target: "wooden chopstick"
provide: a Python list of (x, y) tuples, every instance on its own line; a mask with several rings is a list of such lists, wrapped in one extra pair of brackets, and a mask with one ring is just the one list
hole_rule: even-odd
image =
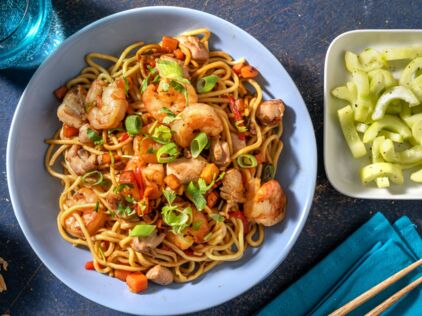
[(371, 298), (378, 294), (391, 285), (421, 265), (422, 265), (422, 259), (419, 260), (410, 265), (391, 276), (360, 295), (348, 303), (333, 312), (328, 315), (331, 316), (341, 316), (345, 315), (358, 307), (367, 301)]
[(422, 283), (422, 276), (417, 279), (402, 289), (398, 291), (384, 301), (369, 312), (364, 315), (366, 316), (377, 316), (387, 309), (397, 301), (420, 284)]

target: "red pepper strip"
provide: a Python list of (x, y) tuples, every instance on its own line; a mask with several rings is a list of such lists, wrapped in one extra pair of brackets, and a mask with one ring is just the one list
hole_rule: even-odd
[(244, 234), (247, 234), (249, 231), (249, 225), (248, 221), (243, 213), (244, 212), (238, 211), (232, 211), (234, 212), (229, 212), (229, 216), (232, 217), (240, 219), (242, 221), (244, 230)]
[(85, 268), (87, 270), (95, 270), (94, 263), (93, 261), (88, 261), (87, 263), (86, 261)]
[(124, 133), (120, 138), (120, 142), (123, 142), (129, 138), (129, 134), (128, 133)]
[(137, 181), (139, 191), (140, 199), (142, 199), (144, 194), (144, 186), (142, 178), (142, 173), (141, 166), (137, 165), (135, 168), (134, 175), (135, 175), (136, 183)]
[(79, 130), (78, 129), (73, 127), (66, 124), (63, 124), (63, 135), (68, 138), (75, 136), (79, 134)]
[[(232, 96), (228, 96), (229, 101), (229, 105), (231, 110), (234, 115), (235, 122), (236, 121), (240, 121), (242, 120), (242, 116), (240, 112), (235, 103), (235, 101), (233, 97)], [(240, 140), (244, 140), (245, 138), (245, 137), (244, 133), (238, 133), (238, 136)]]

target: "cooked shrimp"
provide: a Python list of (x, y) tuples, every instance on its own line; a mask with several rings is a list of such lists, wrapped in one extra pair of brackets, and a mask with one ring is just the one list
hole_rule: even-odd
[(265, 226), (272, 226), (278, 223), (284, 219), (286, 208), (286, 196), (279, 183), (275, 180), (270, 180), (261, 186), (260, 185), (260, 179), (254, 178), (248, 184), (247, 200), (244, 206), (244, 213), (248, 220), (252, 222), (259, 223)]
[(86, 116), (84, 102), (86, 91), (80, 85), (68, 91), (63, 100), (62, 104), (58, 107), (57, 114), (58, 117), (61, 122), (75, 128), (80, 128), (86, 121)]
[(194, 241), (193, 237), (191, 236), (186, 236), (179, 234), (175, 234), (171, 232), (168, 232), (166, 238), (175, 245), (182, 250), (185, 250), (191, 247)]
[(72, 147), (66, 152), (65, 157), (66, 161), (68, 161), (73, 171), (78, 175), (82, 175), (89, 171), (95, 169), (97, 165), (97, 159), (96, 155), (89, 152), (84, 149), (78, 145), (72, 145)]
[(94, 81), (89, 91), (88, 90), (87, 102), (92, 102), (95, 96), (96, 101), (89, 110), (88, 115), (88, 119), (92, 127), (96, 129), (109, 129), (118, 127), (123, 119), (128, 108), (128, 104), (125, 93), (124, 83), (120, 78), (117, 81), (103, 88), (98, 81)]
[(194, 36), (180, 36), (176, 38), (179, 40), (180, 44), (188, 48), (191, 53), (193, 59), (198, 61), (203, 62), (207, 61), (209, 57), (209, 52), (205, 45), (201, 42), (199, 38)]
[(243, 184), (242, 175), (240, 171), (236, 169), (229, 169), (226, 173), (222, 181), (222, 185), (220, 194), (222, 198), (228, 201), (232, 201), (240, 203), (245, 203), (245, 189)]
[(165, 174), (163, 164), (155, 164), (151, 163), (142, 168), (142, 180), (145, 185), (149, 190), (148, 198), (152, 199), (156, 199), (160, 197), (164, 186), (164, 182)]
[(190, 182), (190, 181), (194, 181), (198, 180), (204, 167), (207, 165), (207, 161), (203, 157), (199, 157), (195, 159), (193, 158), (187, 159), (189, 158), (180, 158), (174, 161), (167, 164), (167, 175), (174, 175), (182, 184), (186, 184)]
[(193, 227), (189, 228), (189, 232), (193, 237), (195, 242), (198, 243), (202, 243), (204, 242), (203, 238), (208, 234), (210, 230), (210, 226), (205, 215), (203, 213), (193, 209), (192, 224), (192, 226)]
[[(76, 211), (82, 218), (87, 230), (88, 230), (89, 234), (93, 234), (104, 225), (107, 216), (105, 214), (102, 206), (99, 206), (97, 210), (95, 210), (95, 207), (83, 208), (79, 211), (80, 210)], [(69, 208), (77, 205), (90, 204), (94, 204), (98, 202), (98, 198), (94, 191), (88, 188), (81, 188), (71, 197), (66, 201), (66, 206)], [(75, 217), (71, 214), (65, 221), (64, 227), (67, 232), (72, 235), (80, 238), (84, 237), (79, 223)]]
[(257, 109), (257, 113), (256, 114), (259, 120), (264, 124), (269, 125), (279, 124), (284, 114), (285, 109), (285, 105), (281, 99), (273, 99), (275, 100), (270, 100), (262, 102), (258, 107)]
[(223, 130), (223, 125), (221, 120), (216, 111), (209, 105), (200, 103), (196, 103), (189, 106), (180, 113), (180, 119), (173, 121), (171, 128), (174, 133), (174, 138), (177, 144), (184, 148), (188, 147), (195, 136), (195, 131), (202, 131), (211, 137), (219, 135)]
[(194, 88), (193, 88), (191, 84), (187, 83), (183, 85), (187, 91), (188, 98), (187, 102), (185, 96), (183, 92), (177, 91), (174, 87), (170, 86), (167, 91), (162, 90), (159, 85), (158, 87), (153, 84), (150, 84), (145, 91), (142, 96), (143, 103), (145, 108), (156, 120), (161, 120), (168, 115), (160, 110), (163, 108), (167, 108), (174, 113), (177, 114), (181, 112), (185, 109), (187, 103), (190, 105), (197, 102), (198, 98)]

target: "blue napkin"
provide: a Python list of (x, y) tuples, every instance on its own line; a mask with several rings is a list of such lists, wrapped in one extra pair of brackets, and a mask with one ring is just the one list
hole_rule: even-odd
[[(310, 315), (315, 316), (326, 315), (342, 306), (359, 295), (422, 257), (422, 241), (413, 223), (405, 215), (392, 225), (388, 221), (381, 213), (377, 213), (342, 244), (300, 279), (292, 285), (258, 313), (258, 316), (286, 315), (293, 316)], [(382, 314), (390, 316), (396, 315), (407, 316), (422, 315), (422, 291), (420, 287), (415, 289)], [(418, 268), (352, 312), (348, 315), (363, 315), (397, 291), (419, 277), (422, 273), (422, 269)]]

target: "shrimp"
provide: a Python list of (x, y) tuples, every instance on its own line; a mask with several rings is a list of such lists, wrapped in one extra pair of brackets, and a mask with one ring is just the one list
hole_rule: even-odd
[(89, 171), (95, 169), (98, 163), (96, 155), (89, 152), (84, 149), (78, 145), (72, 145), (72, 147), (66, 152), (65, 157), (66, 161), (68, 161), (73, 171), (78, 175), (82, 175)]
[(198, 61), (203, 62), (207, 61), (209, 57), (209, 52), (205, 45), (201, 42), (199, 38), (194, 36), (180, 36), (176, 38), (181, 42), (179, 43), (187, 48), (188, 48), (191, 53), (193, 59)]
[(152, 199), (156, 199), (160, 197), (162, 193), (162, 189), (164, 188), (164, 183), (165, 173), (164, 169), (163, 164), (156, 164), (150, 163), (145, 167), (141, 168), (142, 172), (142, 178), (143, 182), (148, 190), (148, 198)]
[(84, 88), (80, 86), (78, 86), (68, 91), (63, 100), (62, 104), (58, 107), (57, 114), (59, 120), (65, 124), (78, 129), (86, 122), (86, 116), (84, 102), (86, 92)]
[(264, 124), (269, 125), (279, 124), (284, 114), (285, 109), (285, 105), (281, 99), (273, 99), (275, 100), (270, 100), (262, 102), (258, 107), (257, 110), (256, 115), (260, 121)]
[(86, 124), (82, 125), (79, 129), (79, 133), (78, 137), (80, 142), (84, 144), (91, 144), (92, 142), (88, 135), (88, 129), (91, 129), (98, 133), (99, 132), (94, 129), (93, 130), (87, 122)]
[(104, 86), (105, 84), (98, 80), (94, 81), (88, 92), (86, 103), (92, 105), (88, 112), (88, 119), (92, 127), (96, 129), (109, 129), (118, 127), (123, 119), (128, 108), (125, 92), (123, 79), (118, 79), (113, 83), (105, 87)]
[(193, 209), (192, 223), (192, 227), (189, 228), (189, 232), (193, 237), (195, 243), (203, 243), (204, 241), (204, 237), (208, 234), (210, 230), (210, 226), (205, 215), (203, 213)]
[(150, 84), (145, 91), (142, 96), (142, 100), (145, 108), (156, 120), (161, 120), (168, 115), (160, 110), (164, 108), (167, 108), (174, 113), (177, 114), (181, 112), (185, 109), (187, 103), (189, 105), (197, 102), (198, 98), (194, 88), (193, 88), (191, 84), (187, 83), (183, 85), (187, 92), (188, 99), (187, 102), (185, 96), (183, 92), (177, 91), (173, 86), (169, 86), (167, 91), (162, 90), (159, 85), (158, 87), (153, 84)]
[(195, 136), (195, 131), (201, 131), (205, 133), (210, 137), (214, 137), (223, 132), (223, 125), (221, 120), (216, 111), (209, 105), (200, 103), (196, 103), (189, 106), (180, 113), (180, 119), (173, 121), (171, 128), (174, 133), (174, 138), (177, 144), (184, 148), (188, 147)]
[[(75, 212), (81, 216), (84, 223), (90, 235), (95, 234), (104, 224), (107, 216), (104, 211), (102, 206), (99, 206), (96, 211), (95, 207), (83, 208)], [(81, 188), (67, 200), (65, 204), (69, 208), (77, 205), (90, 204), (94, 204), (98, 202), (98, 198), (94, 191), (88, 188)], [(84, 237), (79, 223), (75, 217), (72, 215), (65, 220), (64, 229), (70, 234), (75, 237), (83, 238)]]
[(275, 180), (270, 180), (261, 186), (260, 185), (260, 179), (254, 178), (249, 181), (248, 185), (247, 200), (244, 206), (244, 213), (247, 219), (252, 222), (259, 223), (265, 226), (272, 226), (283, 220), (285, 216), (286, 206), (286, 202), (287, 202), (285, 194), (279, 183)]

